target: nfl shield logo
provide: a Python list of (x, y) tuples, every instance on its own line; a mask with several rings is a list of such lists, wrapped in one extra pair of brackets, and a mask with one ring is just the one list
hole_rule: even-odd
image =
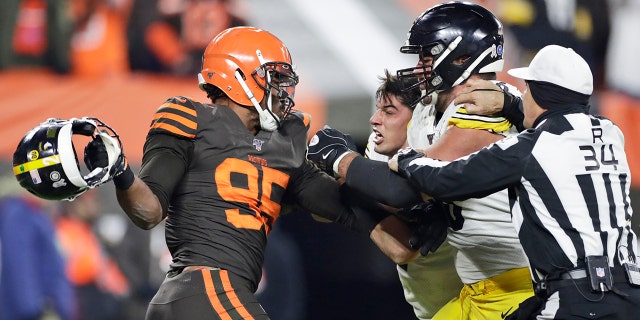
[(257, 151), (261, 151), (264, 141), (257, 139), (253, 139), (253, 145)]
[(598, 267), (594, 270), (596, 270), (596, 273), (597, 277), (603, 277), (605, 276), (605, 272), (604, 268)]

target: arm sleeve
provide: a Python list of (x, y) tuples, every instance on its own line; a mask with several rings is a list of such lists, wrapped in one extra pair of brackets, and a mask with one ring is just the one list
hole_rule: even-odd
[(390, 215), (392, 214), (379, 204), (379, 203), (363, 194), (351, 188), (346, 185), (342, 185), (340, 189), (342, 198), (347, 202), (354, 214), (356, 222), (359, 226), (358, 230), (370, 233), (378, 223)]
[(514, 124), (518, 132), (521, 132), (525, 130), (523, 122), (524, 120), (524, 114), (522, 110), (522, 99), (509, 93), (505, 93), (505, 99), (503, 109), (503, 115), (513, 124)]
[(357, 215), (343, 199), (338, 184), (335, 179), (326, 174), (306, 159), (302, 166), (295, 171), (288, 187), (288, 193), (295, 197), (298, 205), (304, 210), (345, 226), (346, 227), (357, 232), (364, 233), (370, 232), (378, 221), (370, 217), (365, 215), (365, 211), (359, 211)]
[(193, 141), (168, 134), (157, 133), (148, 135), (144, 147), (144, 152), (141, 170), (139, 176), (147, 185), (156, 196), (161, 204), (164, 218), (166, 217), (169, 205), (169, 201), (175, 188), (187, 170), (193, 149)]
[(387, 163), (364, 158), (365, 157), (356, 157), (351, 163), (348, 169), (346, 179), (346, 184), (355, 190), (379, 202), (393, 207), (400, 208), (409, 207), (422, 202), (420, 192), (412, 186), (411, 182), (390, 170)]
[(518, 183), (522, 176), (526, 164), (527, 158), (531, 153), (530, 143), (518, 143), (520, 135), (504, 139), (491, 146), (471, 155), (449, 163), (423, 157), (399, 159), (399, 172), (420, 188), (422, 192), (446, 202), (464, 200), (471, 198), (480, 198), (501, 190)]

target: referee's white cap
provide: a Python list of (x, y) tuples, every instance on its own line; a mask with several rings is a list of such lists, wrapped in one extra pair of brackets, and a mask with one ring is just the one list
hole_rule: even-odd
[(572, 49), (556, 45), (548, 45), (540, 50), (533, 58), (528, 67), (518, 68), (508, 70), (509, 75), (526, 80), (540, 81), (554, 84), (559, 86), (582, 94), (591, 95), (593, 91), (593, 76), (590, 67), (584, 59)]

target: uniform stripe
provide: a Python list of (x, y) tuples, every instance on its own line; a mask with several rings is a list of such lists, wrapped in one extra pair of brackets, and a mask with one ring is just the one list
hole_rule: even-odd
[(195, 138), (197, 130), (197, 112), (192, 108), (174, 102), (188, 103), (186, 99), (180, 99), (175, 97), (170, 99), (159, 108), (154, 116), (150, 126), (151, 130), (167, 131), (173, 134), (191, 139)]
[(13, 167), (14, 175), (18, 175), (30, 171), (35, 170), (54, 165), (62, 163), (61, 162), (59, 155), (53, 155), (51, 156), (27, 162)]
[(605, 183), (605, 186), (608, 203), (610, 222), (612, 227), (616, 228), (620, 226), (618, 223), (616, 215), (616, 203), (612, 189), (611, 181), (609, 173), (603, 174), (603, 179)]
[(499, 133), (507, 131), (512, 127), (511, 123), (503, 117), (486, 116), (473, 114), (468, 114), (465, 108), (461, 107), (457, 111), (448, 121), (448, 125), (454, 125), (460, 128), (486, 130)]
[(583, 198), (586, 204), (588, 213), (592, 223), (593, 230), (600, 233), (600, 239), (602, 243), (602, 248), (605, 255), (608, 251), (608, 232), (604, 231), (600, 218), (600, 214), (598, 206), (598, 200), (592, 175), (580, 175), (576, 176), (577, 182), (582, 192)]
[(625, 216), (625, 220), (630, 220), (631, 218), (630, 208), (630, 204), (628, 200), (629, 198), (629, 194), (625, 191), (628, 190), (630, 186), (628, 185), (627, 174), (620, 174), (619, 178), (620, 180), (621, 193), (622, 197), (622, 201), (624, 206)]
[(195, 138), (195, 134), (190, 134), (179, 129), (172, 125), (164, 123), (156, 123), (151, 126), (151, 129), (160, 129), (171, 132), (171, 133), (182, 136), (192, 139)]
[(237, 312), (241, 315), (243, 319), (250, 320), (254, 319), (246, 309), (240, 300), (237, 296), (232, 286), (229, 278), (228, 271), (224, 270), (220, 270), (220, 276), (222, 283), (223, 287), (227, 293), (229, 300)]
[(599, 214), (597, 206), (597, 197), (593, 181), (590, 175), (578, 175), (576, 178), (579, 186), (582, 192), (582, 196), (584, 200), (587, 205), (588, 212), (592, 222), (593, 228), (595, 231), (599, 232), (601, 231)]
[(187, 119), (182, 116), (175, 114), (167, 112), (159, 112), (161, 113), (156, 113), (154, 117), (154, 121), (158, 121), (161, 119), (170, 119), (175, 121), (188, 128), (193, 130), (197, 129), (197, 123), (194, 121)]
[(166, 109), (173, 109), (178, 110), (194, 117), (198, 116), (197, 115), (196, 111), (194, 109), (187, 107), (174, 103), (167, 102), (162, 105), (157, 109), (156, 113), (158, 113), (161, 111), (169, 111)]
[(223, 306), (217, 294), (211, 275), (211, 271), (207, 269), (203, 269), (201, 272), (203, 276), (205, 287), (206, 292), (210, 302), (216, 313), (220, 316), (221, 320), (232, 320), (232, 319)]

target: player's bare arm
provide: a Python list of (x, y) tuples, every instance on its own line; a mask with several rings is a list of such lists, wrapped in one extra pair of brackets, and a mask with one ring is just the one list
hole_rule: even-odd
[(401, 265), (406, 264), (413, 260), (419, 255), (419, 251), (410, 248), (409, 240), (412, 234), (412, 230), (408, 227), (406, 223), (396, 216), (391, 215), (378, 223), (370, 235), (371, 240), (379, 247), (381, 251), (395, 263)]
[(121, 207), (134, 224), (140, 228), (147, 230), (152, 228), (163, 220), (162, 208), (158, 199), (156, 196), (150, 189), (140, 178), (136, 177), (134, 182), (129, 189), (126, 190), (116, 189), (116, 196)]

